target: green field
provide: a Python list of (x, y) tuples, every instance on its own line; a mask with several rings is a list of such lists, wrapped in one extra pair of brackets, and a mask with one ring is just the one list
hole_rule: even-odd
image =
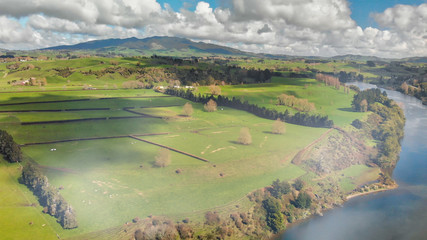
[[(53, 217), (41, 213), (41, 207), (19, 207), (23, 204), (38, 203), (31, 192), (17, 181), (20, 172), (17, 165), (1, 162), (0, 168), (2, 179), (0, 205), (5, 217), (12, 212), (18, 213), (12, 221), (0, 217), (0, 233), (10, 232), (10, 239), (28, 238), (25, 233), (39, 239), (56, 238), (56, 233), (64, 238), (85, 236), (121, 226), (136, 217), (144, 218), (150, 215), (166, 216), (177, 222), (187, 217), (196, 222), (201, 221), (205, 212), (214, 210), (227, 216), (238, 208), (244, 212), (253, 206), (246, 197), (248, 193), (270, 185), (276, 179), (292, 181), (300, 177), (310, 184), (315, 184), (318, 176), (313, 172), (291, 163), (294, 156), (301, 150), (315, 141), (329, 130), (322, 128), (315, 128), (286, 124), (286, 133), (282, 135), (271, 134), (273, 121), (257, 117), (250, 113), (226, 107), (219, 107), (217, 112), (205, 112), (202, 103), (192, 103), (194, 111), (191, 117), (183, 116), (182, 107), (187, 101), (181, 98), (168, 96), (150, 89), (127, 90), (121, 89), (110, 89), (113, 84), (120, 86), (122, 82), (136, 79), (136, 75), (126, 79), (115, 73), (98, 78), (83, 76), (80, 71), (99, 70), (111, 65), (111, 59), (91, 58), (78, 60), (33, 62), (37, 69), (0, 75), (0, 123), (22, 147), (25, 161), (35, 161), (41, 166), (53, 186), (64, 188), (59, 192), (76, 209), (79, 228), (71, 230), (63, 230)], [(295, 113), (295, 109), (276, 105), (277, 97), (283, 93), (306, 99), (315, 104), (316, 110), (309, 114), (328, 115), (337, 126), (346, 127), (355, 119), (364, 119), (368, 115), (351, 111), (351, 102), (354, 93), (349, 93), (326, 86), (312, 79), (273, 77), (272, 83), (222, 86), (222, 95), (242, 99), (263, 107)], [(345, 193), (360, 184), (371, 179), (378, 173), (362, 166), (354, 166), (333, 175)], [(171, 164), (163, 168), (153, 167), (155, 157), (161, 148), (157, 144), (208, 160), (203, 161), (178, 152), (171, 152)], [(7, 81), (31, 76), (45, 76), (49, 83), (47, 87), (9, 86)], [(236, 142), (242, 127), (249, 128), (252, 138), (252, 145), (243, 145)], [(74, 73), (67, 78), (57, 76), (54, 69), (59, 66), (74, 68)], [(119, 66), (135, 66), (139, 59), (117, 59)], [(99, 90), (81, 90), (84, 83), (96, 86)], [(208, 93), (208, 87), (200, 86), (197, 91), (204, 94)], [(14, 226), (22, 226), (23, 233), (9, 230)], [(8, 72), (4, 64), (0, 64), (0, 71)], [(53, 122), (65, 120), (80, 120), (73, 122)], [(142, 61), (143, 65), (150, 65), (149, 61)]]
[[(286, 110), (295, 113), (295, 109), (289, 107), (277, 105), (277, 97), (281, 94), (293, 95), (298, 98), (308, 99), (308, 101), (315, 104), (316, 110), (309, 113), (314, 114), (328, 115), (334, 121), (335, 125), (341, 126), (345, 126), (349, 124), (356, 118), (360, 118), (361, 113), (351, 111), (351, 102), (353, 98), (354, 92), (346, 94), (343, 89), (338, 91), (332, 87), (323, 84), (313, 79), (297, 79), (278, 77), (273, 77), (272, 83), (240, 85), (233, 85), (221, 86), (221, 95), (232, 98), (233, 97), (264, 107), (284, 112)], [(209, 87), (200, 87), (199, 91), (204, 94), (210, 94)]]
[[(167, 215), (179, 220), (186, 217), (197, 218), (209, 209), (226, 209), (237, 204), (243, 204), (246, 194), (269, 184), (275, 179), (292, 180), (307, 172), (289, 162), (296, 152), (320, 136), (326, 129), (305, 127), (288, 124), (285, 135), (270, 134), (272, 121), (256, 117), (249, 113), (228, 108), (212, 113), (205, 112), (202, 105), (193, 103), (194, 113), (191, 117), (181, 117), (184, 100), (173, 97), (160, 97), (151, 90), (127, 91), (127, 97), (142, 95), (151, 97), (143, 98), (99, 99), (101, 97), (111, 97), (126, 96), (126, 92), (106, 91), (99, 95), (97, 91), (76, 91), (71, 98), (68, 92), (57, 92), (50, 94), (33, 93), (25, 97), (17, 98), (12, 94), (2, 96), (2, 104), (40, 101), (55, 101), (86, 98), (90, 95), (93, 100), (87, 101), (9, 105), (1, 107), (2, 111), (10, 111), (40, 109), (111, 108), (116, 110), (78, 111), (74, 112), (2, 113), (4, 117), (13, 117), (23, 122), (45, 121), (91, 117), (108, 117), (124, 114), (132, 114), (119, 109), (125, 107), (135, 107), (133, 111), (163, 118), (120, 119), (69, 123), (54, 123), (30, 125), (5, 124), (5, 128), (12, 133), (19, 144), (80, 138), (122, 136), (152, 133), (168, 133), (167, 135), (147, 136), (141, 138), (205, 158), (211, 162), (207, 163), (173, 152), (171, 165), (165, 168), (156, 168), (152, 167), (155, 156), (160, 148), (128, 137), (121, 138), (46, 144), (23, 147), (24, 155), (41, 165), (54, 186), (63, 186), (61, 193), (77, 211), (77, 217), (80, 224), (78, 229), (63, 231), (57, 223), (54, 228), (62, 236), (67, 237), (74, 236), (120, 225), (137, 216), (142, 217), (150, 215)], [(253, 143), (249, 147), (236, 143), (241, 127), (249, 127), (252, 135)], [(182, 169), (182, 174), (175, 173), (176, 169)]]
[(42, 213), (42, 207), (39, 206), (37, 200), (32, 193), (25, 186), (18, 183), (18, 178), (21, 172), (18, 164), (9, 164), (0, 156), (0, 217), (0, 231), (2, 239), (32, 239), (36, 238), (41, 239), (56, 239), (55, 230), (55, 225), (58, 225), (53, 218)]

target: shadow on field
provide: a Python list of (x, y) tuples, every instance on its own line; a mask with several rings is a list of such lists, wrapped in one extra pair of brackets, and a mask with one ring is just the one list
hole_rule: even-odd
[(351, 108), (338, 108), (338, 110), (348, 112), (356, 112)]

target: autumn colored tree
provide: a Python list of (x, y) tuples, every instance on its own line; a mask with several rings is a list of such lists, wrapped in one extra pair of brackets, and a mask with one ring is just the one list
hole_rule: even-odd
[(363, 99), (360, 103), (360, 108), (362, 112), (367, 112), (368, 108), (368, 103), (366, 99)]
[(212, 95), (220, 95), (221, 93), (221, 87), (216, 85), (211, 85), (210, 84), (209, 89)]
[(409, 87), (407, 83), (405, 82), (403, 82), (400, 87), (401, 87), (402, 91), (406, 94), (408, 94)]
[(272, 133), (277, 134), (284, 134), (286, 130), (285, 123), (283, 122), (278, 118), (276, 121), (274, 121), (272, 128)]
[(250, 145), (252, 142), (252, 138), (250, 133), (249, 128), (245, 128), (247, 127), (243, 128), (242, 128), (240, 132), (239, 138), (238, 138), (237, 142), (244, 145)]
[(212, 99), (211, 99), (204, 105), (204, 109), (208, 112), (213, 112), (217, 110), (217, 103)]
[(163, 148), (159, 150), (158, 154), (155, 158), (155, 163), (153, 164), (157, 167), (164, 167), (168, 166), (171, 162), (171, 159), (170, 150)]
[(183, 114), (188, 117), (191, 117), (194, 111), (194, 110), (191, 103), (188, 102), (184, 105), (183, 110)]

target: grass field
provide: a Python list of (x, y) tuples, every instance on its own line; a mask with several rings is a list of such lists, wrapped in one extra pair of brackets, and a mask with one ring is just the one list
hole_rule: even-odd
[[(18, 183), (18, 178), (21, 172), (18, 164), (9, 164), (0, 156), (0, 217), (0, 231), (2, 239), (56, 239), (56, 231), (51, 227), (57, 224), (53, 218), (42, 213), (42, 207), (39, 206), (37, 200), (29, 190), (25, 186)], [(35, 207), (31, 205), (35, 203)]]
[[(221, 95), (229, 97), (235, 97), (263, 107), (280, 111), (288, 110), (292, 113), (297, 112), (293, 108), (277, 105), (277, 97), (281, 94), (293, 95), (298, 98), (308, 99), (308, 101), (315, 104), (316, 110), (309, 113), (327, 115), (334, 121), (335, 125), (342, 126), (350, 124), (354, 119), (363, 117), (363, 114), (351, 111), (351, 102), (353, 98), (354, 92), (347, 94), (342, 90), (338, 90), (320, 83), (313, 79), (297, 79), (278, 77), (273, 77), (272, 83), (241, 85), (233, 85), (221, 86)], [(199, 91), (204, 94), (210, 94), (208, 87), (200, 87)]]
[[(144, 218), (149, 215), (164, 215), (178, 221), (187, 217), (195, 221), (200, 221), (206, 211), (213, 210), (227, 214), (238, 206), (241, 211), (252, 207), (245, 196), (250, 192), (267, 186), (277, 178), (288, 181), (301, 177), (309, 183), (319, 176), (291, 163), (292, 158), (302, 149), (320, 137), (327, 129), (286, 124), (286, 133), (282, 135), (271, 134), (273, 121), (257, 117), (247, 112), (224, 107), (213, 113), (204, 112), (202, 104), (192, 103), (194, 111), (191, 117), (182, 116), (182, 107), (187, 101), (180, 98), (167, 96), (149, 89), (131, 90), (103, 90), (114, 85), (121, 86), (122, 82), (135, 79), (135, 75), (126, 79), (116, 73), (97, 78), (84, 76), (81, 72), (100, 70), (112, 65), (110, 59), (91, 58), (67, 61), (33, 61), (36, 69), (12, 73), (0, 63), (0, 92), (0, 123), (14, 138), (19, 144), (44, 143), (22, 147), (26, 160), (35, 160), (47, 175), (51, 184), (57, 187), (62, 186), (61, 194), (76, 209), (79, 228), (71, 230), (63, 230), (53, 217), (41, 214), (41, 207), (18, 207), (22, 204), (38, 202), (29, 190), (16, 182), (20, 172), (15, 164), (0, 163), (2, 194), (13, 197), (18, 204), (6, 205), (12, 199), (8, 197), (0, 198), (0, 211), (5, 211), (3, 216), (16, 212), (13, 222), (0, 217), (0, 233), (8, 231), (15, 235), (5, 236), (11, 239), (28, 238), (26, 234), (42, 239), (56, 238), (57, 233), (63, 238), (77, 237), (120, 226), (136, 217)], [(354, 119), (366, 117), (364, 113), (350, 112), (352, 93), (348, 94), (323, 85), (312, 79), (297, 79), (274, 77), (270, 84), (230, 85), (221, 87), (223, 96), (240, 98), (261, 106), (294, 113), (294, 109), (276, 105), (277, 96), (283, 93), (307, 99), (317, 105), (314, 114), (328, 115), (338, 126), (348, 126)], [(369, 169), (355, 167), (344, 170), (335, 176), (344, 190), (354, 187)], [(49, 84), (45, 87), (12, 87), (6, 82), (32, 76), (46, 76)], [(160, 144), (187, 153), (171, 152), (171, 164), (164, 168), (152, 167), (160, 147), (153, 144)], [(236, 143), (241, 127), (249, 128), (252, 138), (252, 144), (247, 146)], [(58, 65), (62, 68), (71, 67), (75, 71), (67, 79), (57, 76), (55, 69)], [(73, 122), (50, 122), (41, 124), (21, 125), (21, 123), (83, 119), (100, 118), (96, 120)], [(117, 66), (136, 66), (138, 59), (117, 59)], [(99, 90), (81, 90), (83, 84), (95, 85)], [(129, 135), (163, 134), (137, 137), (153, 143), (141, 142)], [(21, 226), (25, 233), (19, 233), (9, 230), (14, 226)], [(208, 87), (199, 87), (199, 92), (208, 93)], [(204, 162), (187, 155), (193, 155), (209, 160)], [(136, 117), (149, 116), (142, 118), (115, 119), (115, 117)], [(77, 140), (91, 137), (91, 140)], [(42, 142), (58, 141), (54, 143)]]
[[(54, 186), (63, 186), (61, 193), (76, 210), (80, 225), (78, 229), (65, 231), (53, 221), (53, 229), (63, 237), (71, 237), (121, 225), (137, 216), (142, 217), (150, 215), (166, 215), (178, 220), (188, 217), (197, 219), (210, 209), (220, 210), (240, 205), (248, 193), (268, 185), (277, 178), (284, 180), (293, 180), (307, 172), (289, 162), (296, 152), (320, 136), (327, 129), (311, 128), (288, 124), (284, 135), (271, 134), (272, 121), (256, 117), (249, 113), (228, 108), (212, 113), (204, 112), (202, 104), (193, 104), (194, 112), (191, 118), (182, 116), (182, 105), (187, 101), (173, 97), (160, 97), (154, 91), (143, 90), (139, 91), (103, 91), (101, 96), (98, 91), (55, 92), (47, 94), (41, 93), (31, 93), (17, 99), (14, 94), (2, 95), (2, 104), (21, 103), (25, 104), (0, 106), (0, 111), (41, 110), (97, 108), (107, 108), (111, 110), (100, 110), (23, 113), (14, 112), (2, 113), (3, 118), (15, 118), (22, 122), (109, 116), (143, 113), (163, 118), (128, 119), (30, 125), (4, 124), (5, 129), (12, 133), (19, 144), (80, 138), (121, 136), (151, 133), (168, 133), (167, 135), (151, 136), (141, 136), (140, 138), (160, 144), (207, 159), (207, 163), (172, 151), (172, 164), (164, 168), (154, 168), (153, 163), (159, 147), (127, 137), (115, 139), (105, 139), (36, 145), (23, 147), (24, 154), (41, 165)], [(249, 127), (252, 135), (253, 143), (247, 147), (236, 142), (241, 127)], [(29, 102), (58, 101), (84, 99), (89, 97), (93, 100), (66, 102), (34, 103)], [(124, 111), (123, 107), (133, 107), (134, 113)], [(129, 98), (138, 95), (144, 95), (148, 98)], [(99, 99), (112, 97), (128, 97), (116, 99)], [(182, 170), (180, 174), (174, 173), (178, 169)]]

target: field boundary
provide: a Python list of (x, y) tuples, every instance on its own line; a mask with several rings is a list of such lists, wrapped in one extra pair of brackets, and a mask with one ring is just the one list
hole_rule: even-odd
[[(131, 136), (127, 135), (120, 135), (118, 136), (96, 137), (86, 138), (69, 139), (63, 140), (49, 141), (43, 142), (39, 142), (20, 144), (21, 148), (22, 147), (37, 145), (38, 145), (52, 144), (70, 142), (81, 141), (102, 140), (107, 139), (129, 138)], [(166, 132), (164, 133), (152, 133), (142, 134), (132, 135), (135, 136), (152, 136), (167, 135), (171, 133)]]
[(179, 153), (196, 159), (204, 162), (208, 162), (210, 161), (206, 159), (189, 153), (184, 152), (180, 150), (170, 147), (160, 144), (156, 143), (146, 140), (139, 138), (134, 135), (132, 135), (128, 136), (136, 140), (140, 141), (157, 146), (163, 148)]
[[(161, 95), (157, 96), (145, 96), (125, 97), (121, 97), (101, 98), (95, 98), (89, 99), (91, 98), (77, 99), (60, 100), (48, 101), (40, 101), (28, 102), (8, 103), (0, 104), (0, 106), (9, 106), (16, 105), (35, 104), (55, 103), (70, 102), (87, 101), (100, 100), (104, 100), (123, 99), (144, 98), (167, 98), (176, 97), (171, 95), (166, 95), (164, 96)], [(13, 93), (15, 92), (10, 92)]]
[(64, 120), (48, 121), (28, 122), (21, 122), (21, 125), (31, 125), (50, 124), (58, 124), (76, 122), (92, 121), (109, 120), (115, 120), (128, 119), (147, 118), (155, 118), (160, 119), (163, 117), (158, 117), (145, 114), (137, 114), (140, 116), (132, 116), (114, 117), (110, 117), (92, 118), (76, 119)]

